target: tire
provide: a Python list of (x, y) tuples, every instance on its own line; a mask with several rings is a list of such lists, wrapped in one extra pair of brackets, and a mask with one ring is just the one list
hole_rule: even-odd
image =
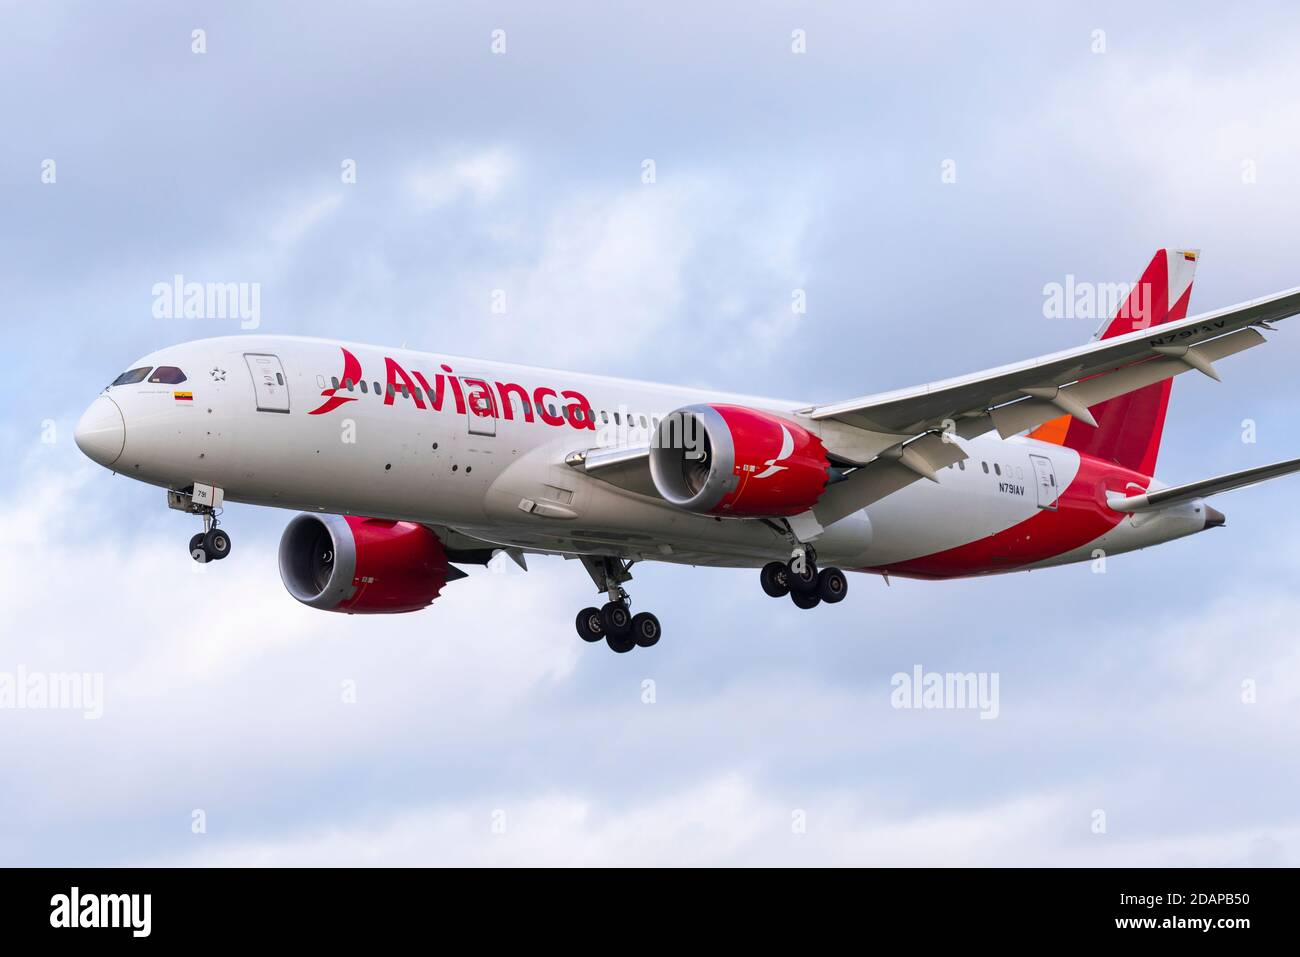
[(654, 646), (659, 640), (661, 636), (661, 626), (656, 616), (647, 612), (637, 613), (632, 619), (631, 626), (631, 636), (637, 646), (645, 648)]
[(204, 548), (213, 560), (221, 560), (229, 555), (231, 546), (231, 539), (222, 528), (211, 528), (204, 537)]
[(817, 595), (824, 601), (831, 604), (838, 603), (846, 597), (848, 585), (846, 576), (839, 568), (829, 567), (824, 569), (819, 573), (817, 587)]
[(606, 642), (610, 649), (617, 653), (622, 654), (629, 652), (636, 646), (636, 642), (630, 634), (619, 636), (608, 634), (605, 637)]
[(765, 565), (760, 572), (760, 583), (765, 593), (770, 597), (777, 598), (786, 596), (790, 591), (788, 572), (786, 564), (778, 561), (774, 561)]
[(200, 564), (205, 563), (209, 560), (209, 556), (204, 545), (205, 536), (202, 532), (192, 537), (189, 544), (189, 551), (192, 558)]
[(605, 633), (600, 610), (593, 607), (588, 607), (579, 612), (576, 621), (576, 629), (580, 637), (585, 641), (594, 643), (605, 637)]
[(601, 609), (600, 615), (606, 638), (613, 637), (617, 639), (625, 638), (630, 634), (632, 616), (625, 603), (620, 601), (606, 603)]
[(794, 558), (786, 566), (786, 573), (791, 594), (798, 593), (805, 595), (811, 595), (816, 592), (818, 580), (818, 572), (814, 562), (805, 559), (803, 573), (797, 572), (794, 567)]
[(805, 610), (814, 608), (820, 604), (822, 600), (816, 593), (808, 594), (803, 594), (796, 592), (792, 592), (790, 596), (794, 604), (798, 607)]

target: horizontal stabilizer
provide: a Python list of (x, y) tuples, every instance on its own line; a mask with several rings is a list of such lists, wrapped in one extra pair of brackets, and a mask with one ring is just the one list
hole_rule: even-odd
[(1293, 459), (1195, 482), (1134, 496), (1113, 499), (1108, 503), (1110, 508), (1123, 512), (1133, 512), (1170, 506), (1230, 490), (1239, 488), (1300, 471), (1300, 459)]

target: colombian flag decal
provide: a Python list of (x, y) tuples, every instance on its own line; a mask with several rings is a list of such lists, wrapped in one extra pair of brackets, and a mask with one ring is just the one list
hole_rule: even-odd
[(1197, 258), (1196, 253), (1191, 251), (1187, 251), (1183, 253), (1184, 261), (1192, 262), (1196, 262)]
[(188, 391), (173, 391), (174, 400), (179, 401), (192, 401), (193, 397), (192, 392)]

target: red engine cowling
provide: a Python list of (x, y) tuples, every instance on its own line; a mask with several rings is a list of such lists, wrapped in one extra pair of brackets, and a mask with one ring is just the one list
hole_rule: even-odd
[(317, 609), (355, 614), (388, 614), (415, 611), (430, 605), (447, 581), (449, 567), (443, 545), (435, 534), (423, 525), (351, 516), (299, 514), (286, 526), (279, 548), (279, 570), (289, 594), (301, 602)]
[(695, 513), (741, 517), (772, 517), (796, 515), (810, 508), (819, 498), (829, 479), (829, 464), (822, 440), (794, 422), (772, 413), (734, 405), (698, 405), (685, 407), (664, 418), (654, 436), (649, 461), (652, 479), (660, 495), (673, 504)]

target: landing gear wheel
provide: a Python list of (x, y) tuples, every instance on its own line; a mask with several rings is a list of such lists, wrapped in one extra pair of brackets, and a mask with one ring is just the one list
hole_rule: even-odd
[(189, 544), (189, 551), (192, 558), (199, 563), (206, 563), (209, 559), (209, 555), (204, 545), (205, 537), (205, 533), (199, 533), (192, 537)]
[(820, 596), (814, 592), (811, 594), (802, 594), (798, 592), (791, 592), (790, 596), (794, 604), (801, 609), (810, 609), (815, 607), (820, 604), (822, 600)]
[(847, 593), (847, 578), (839, 568), (829, 567), (822, 570), (818, 575), (816, 595), (824, 601), (833, 604), (842, 601)]
[(657, 643), (661, 636), (661, 626), (656, 616), (648, 612), (640, 612), (633, 617), (631, 623), (631, 636), (637, 646), (645, 648), (651, 647)]
[(635, 638), (630, 634), (620, 636), (616, 636), (612, 634), (606, 634), (605, 639), (610, 649), (617, 653), (622, 654), (631, 651), (637, 644)]
[(818, 573), (815, 563), (809, 558), (805, 558), (802, 564), (802, 573), (796, 569), (796, 560), (792, 558), (786, 565), (786, 572), (791, 594), (800, 593), (804, 595), (810, 595), (816, 592), (818, 580)]
[(213, 526), (204, 537), (203, 546), (211, 560), (221, 560), (229, 555), (231, 546), (230, 537), (221, 529)]
[(579, 635), (585, 642), (597, 642), (606, 636), (600, 610), (593, 607), (588, 607), (579, 612), (576, 621), (576, 628)]
[(782, 562), (774, 561), (765, 565), (760, 572), (760, 583), (765, 593), (770, 597), (779, 598), (789, 594), (790, 588), (787, 565)]
[(624, 601), (613, 601), (604, 605), (600, 612), (601, 620), (607, 639), (611, 637), (618, 639), (626, 638), (630, 634), (632, 616)]

